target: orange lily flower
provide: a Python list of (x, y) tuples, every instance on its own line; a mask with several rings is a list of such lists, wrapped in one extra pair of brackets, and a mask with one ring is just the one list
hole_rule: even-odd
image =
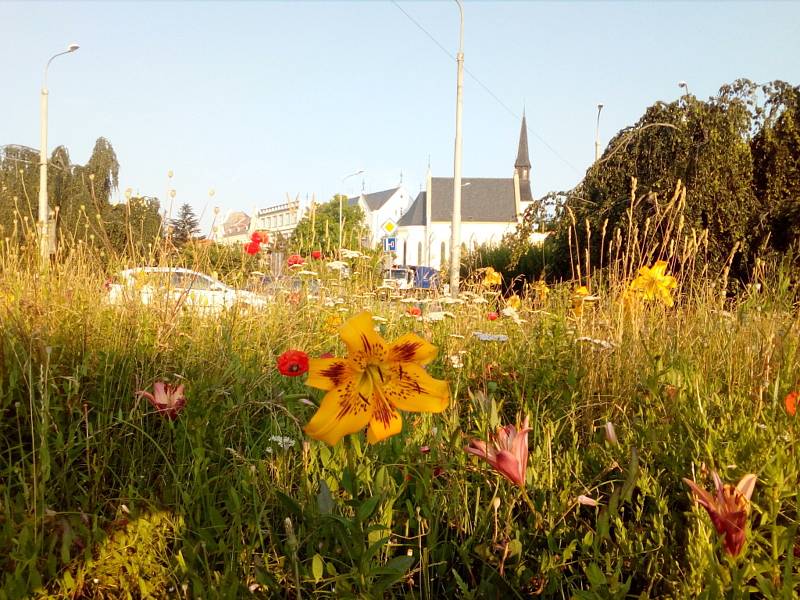
[(787, 413), (791, 416), (795, 416), (797, 408), (799, 391), (795, 390), (787, 394), (784, 401)]
[(492, 436), (488, 444), (482, 440), (475, 439), (471, 440), (465, 451), (485, 459), (496, 471), (520, 487), (525, 487), (526, 472), (528, 457), (528, 444), (529, 420), (526, 416), (520, 428), (510, 425), (498, 428), (496, 433)]
[(368, 312), (363, 312), (341, 325), (340, 335), (348, 350), (347, 358), (310, 358), (307, 385), (327, 391), (319, 409), (304, 428), (305, 434), (334, 446), (343, 436), (368, 427), (367, 439), (369, 443), (374, 443), (401, 432), (402, 420), (397, 410), (441, 413), (449, 404), (449, 387), (446, 381), (434, 379), (425, 370), (423, 366), (433, 361), (438, 349), (414, 333), (405, 334), (390, 345), (375, 331), (372, 315)]
[(740, 552), (745, 542), (745, 530), (751, 496), (757, 479), (755, 474), (746, 474), (735, 487), (730, 484), (723, 484), (717, 473), (713, 470), (712, 475), (716, 489), (716, 497), (700, 487), (693, 481), (683, 477), (683, 481), (692, 489), (696, 502), (706, 509), (718, 534), (724, 535), (724, 543), (727, 553), (735, 558)]

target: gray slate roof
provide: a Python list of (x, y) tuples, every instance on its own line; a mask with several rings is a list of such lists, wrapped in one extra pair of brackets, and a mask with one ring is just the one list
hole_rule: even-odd
[[(367, 206), (370, 211), (375, 211), (381, 208), (395, 193), (400, 188), (394, 188), (364, 195), (364, 199)], [(360, 196), (348, 198), (348, 205), (353, 206), (358, 204)]]
[[(462, 185), (469, 183), (467, 187), (462, 187), (462, 222), (516, 222), (516, 211), (513, 178), (462, 178)], [(453, 178), (436, 178), (432, 179), (432, 191), (433, 199), (431, 217), (433, 222), (450, 222), (452, 218), (453, 192)], [(425, 225), (425, 207), (427, 192), (422, 191), (398, 222), (399, 227)], [(523, 202), (532, 200), (529, 183), (520, 181), (520, 195)]]

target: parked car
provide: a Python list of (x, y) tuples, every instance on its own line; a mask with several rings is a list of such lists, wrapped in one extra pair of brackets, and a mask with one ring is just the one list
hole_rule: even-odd
[(306, 276), (294, 275), (277, 277), (267, 274), (258, 273), (248, 284), (248, 288), (270, 298), (274, 298), (281, 295), (296, 295), (305, 294), (308, 299), (315, 299), (319, 296), (321, 289), (321, 283), (319, 278)]
[(245, 290), (235, 289), (208, 275), (187, 269), (174, 267), (142, 267), (124, 270), (116, 274), (108, 286), (108, 300), (110, 304), (117, 305), (132, 301), (138, 301), (146, 305), (164, 301), (211, 312), (216, 312), (238, 305), (260, 308), (266, 306), (267, 300), (264, 296)]
[(433, 290), (437, 288), (440, 282), (439, 273), (435, 268), (419, 266), (417, 267), (394, 267), (384, 270), (382, 276), (382, 283), (380, 288), (394, 290)]

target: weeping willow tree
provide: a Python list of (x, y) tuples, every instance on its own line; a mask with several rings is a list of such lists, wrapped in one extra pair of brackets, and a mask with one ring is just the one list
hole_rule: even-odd
[[(57, 237), (62, 248), (83, 241), (93, 240), (106, 246), (110, 251), (121, 252), (134, 247), (144, 248), (158, 237), (160, 229), (159, 201), (155, 198), (126, 196), (126, 205), (112, 205), (111, 199), (119, 184), (119, 162), (110, 142), (101, 136), (96, 142), (89, 160), (85, 165), (73, 164), (67, 149), (61, 145), (54, 149), (48, 162), (48, 205), (55, 217)], [(36, 150), (22, 146), (11, 145), (0, 148), (0, 236), (12, 238), (23, 244), (35, 234), (35, 224), (38, 219), (39, 157)]]
[[(687, 94), (672, 103), (658, 102), (648, 108), (636, 124), (622, 130), (610, 141), (603, 156), (588, 169), (582, 182), (572, 191), (561, 193), (554, 234), (548, 245), (553, 248), (554, 259), (548, 269), (557, 277), (569, 277), (575, 256), (570, 256), (570, 238), (589, 254), (591, 264), (598, 265), (604, 247), (618, 228), (623, 234), (635, 228), (640, 231), (654, 221), (680, 180), (686, 188), (683, 230), (700, 232), (708, 238), (702, 259), (693, 264), (711, 271), (730, 262), (733, 275), (746, 279), (756, 256), (779, 245), (785, 248), (798, 244), (800, 139), (798, 135), (798, 88), (778, 81), (760, 86), (743, 79), (722, 87), (717, 95), (704, 101)], [(526, 239), (537, 216), (532, 210), (524, 220), (516, 239)], [(637, 185), (632, 199), (631, 194), (634, 179)]]

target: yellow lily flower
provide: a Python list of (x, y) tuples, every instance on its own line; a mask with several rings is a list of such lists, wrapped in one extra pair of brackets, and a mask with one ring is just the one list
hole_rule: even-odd
[(487, 267), (484, 271), (483, 285), (489, 287), (498, 286), (502, 284), (502, 275), (491, 267)]
[(666, 274), (667, 262), (659, 260), (651, 267), (643, 266), (639, 271), (639, 275), (630, 283), (630, 288), (636, 292), (640, 293), (645, 300), (661, 300), (666, 306), (671, 307), (674, 303), (670, 292), (677, 287), (677, 280), (672, 276)]
[(518, 295), (515, 294), (506, 299), (506, 305), (515, 310), (520, 310), (522, 304), (521, 299)]
[(582, 285), (575, 289), (571, 299), (573, 316), (577, 317), (581, 317), (583, 310), (584, 303), (598, 300), (598, 296), (591, 295), (587, 287)]
[(534, 283), (532, 287), (539, 297), (539, 299), (544, 300), (547, 296), (550, 290), (544, 280), (539, 280)]
[(390, 345), (375, 331), (371, 313), (363, 312), (344, 323), (340, 330), (340, 335), (348, 350), (347, 358), (310, 358), (307, 385), (327, 391), (319, 409), (304, 428), (305, 434), (334, 446), (344, 435), (356, 432), (368, 426), (367, 441), (374, 444), (400, 432), (403, 423), (398, 410), (417, 412), (442, 412), (449, 404), (449, 387), (446, 381), (434, 379), (422, 368), (436, 357), (437, 348), (415, 334), (407, 333)]

